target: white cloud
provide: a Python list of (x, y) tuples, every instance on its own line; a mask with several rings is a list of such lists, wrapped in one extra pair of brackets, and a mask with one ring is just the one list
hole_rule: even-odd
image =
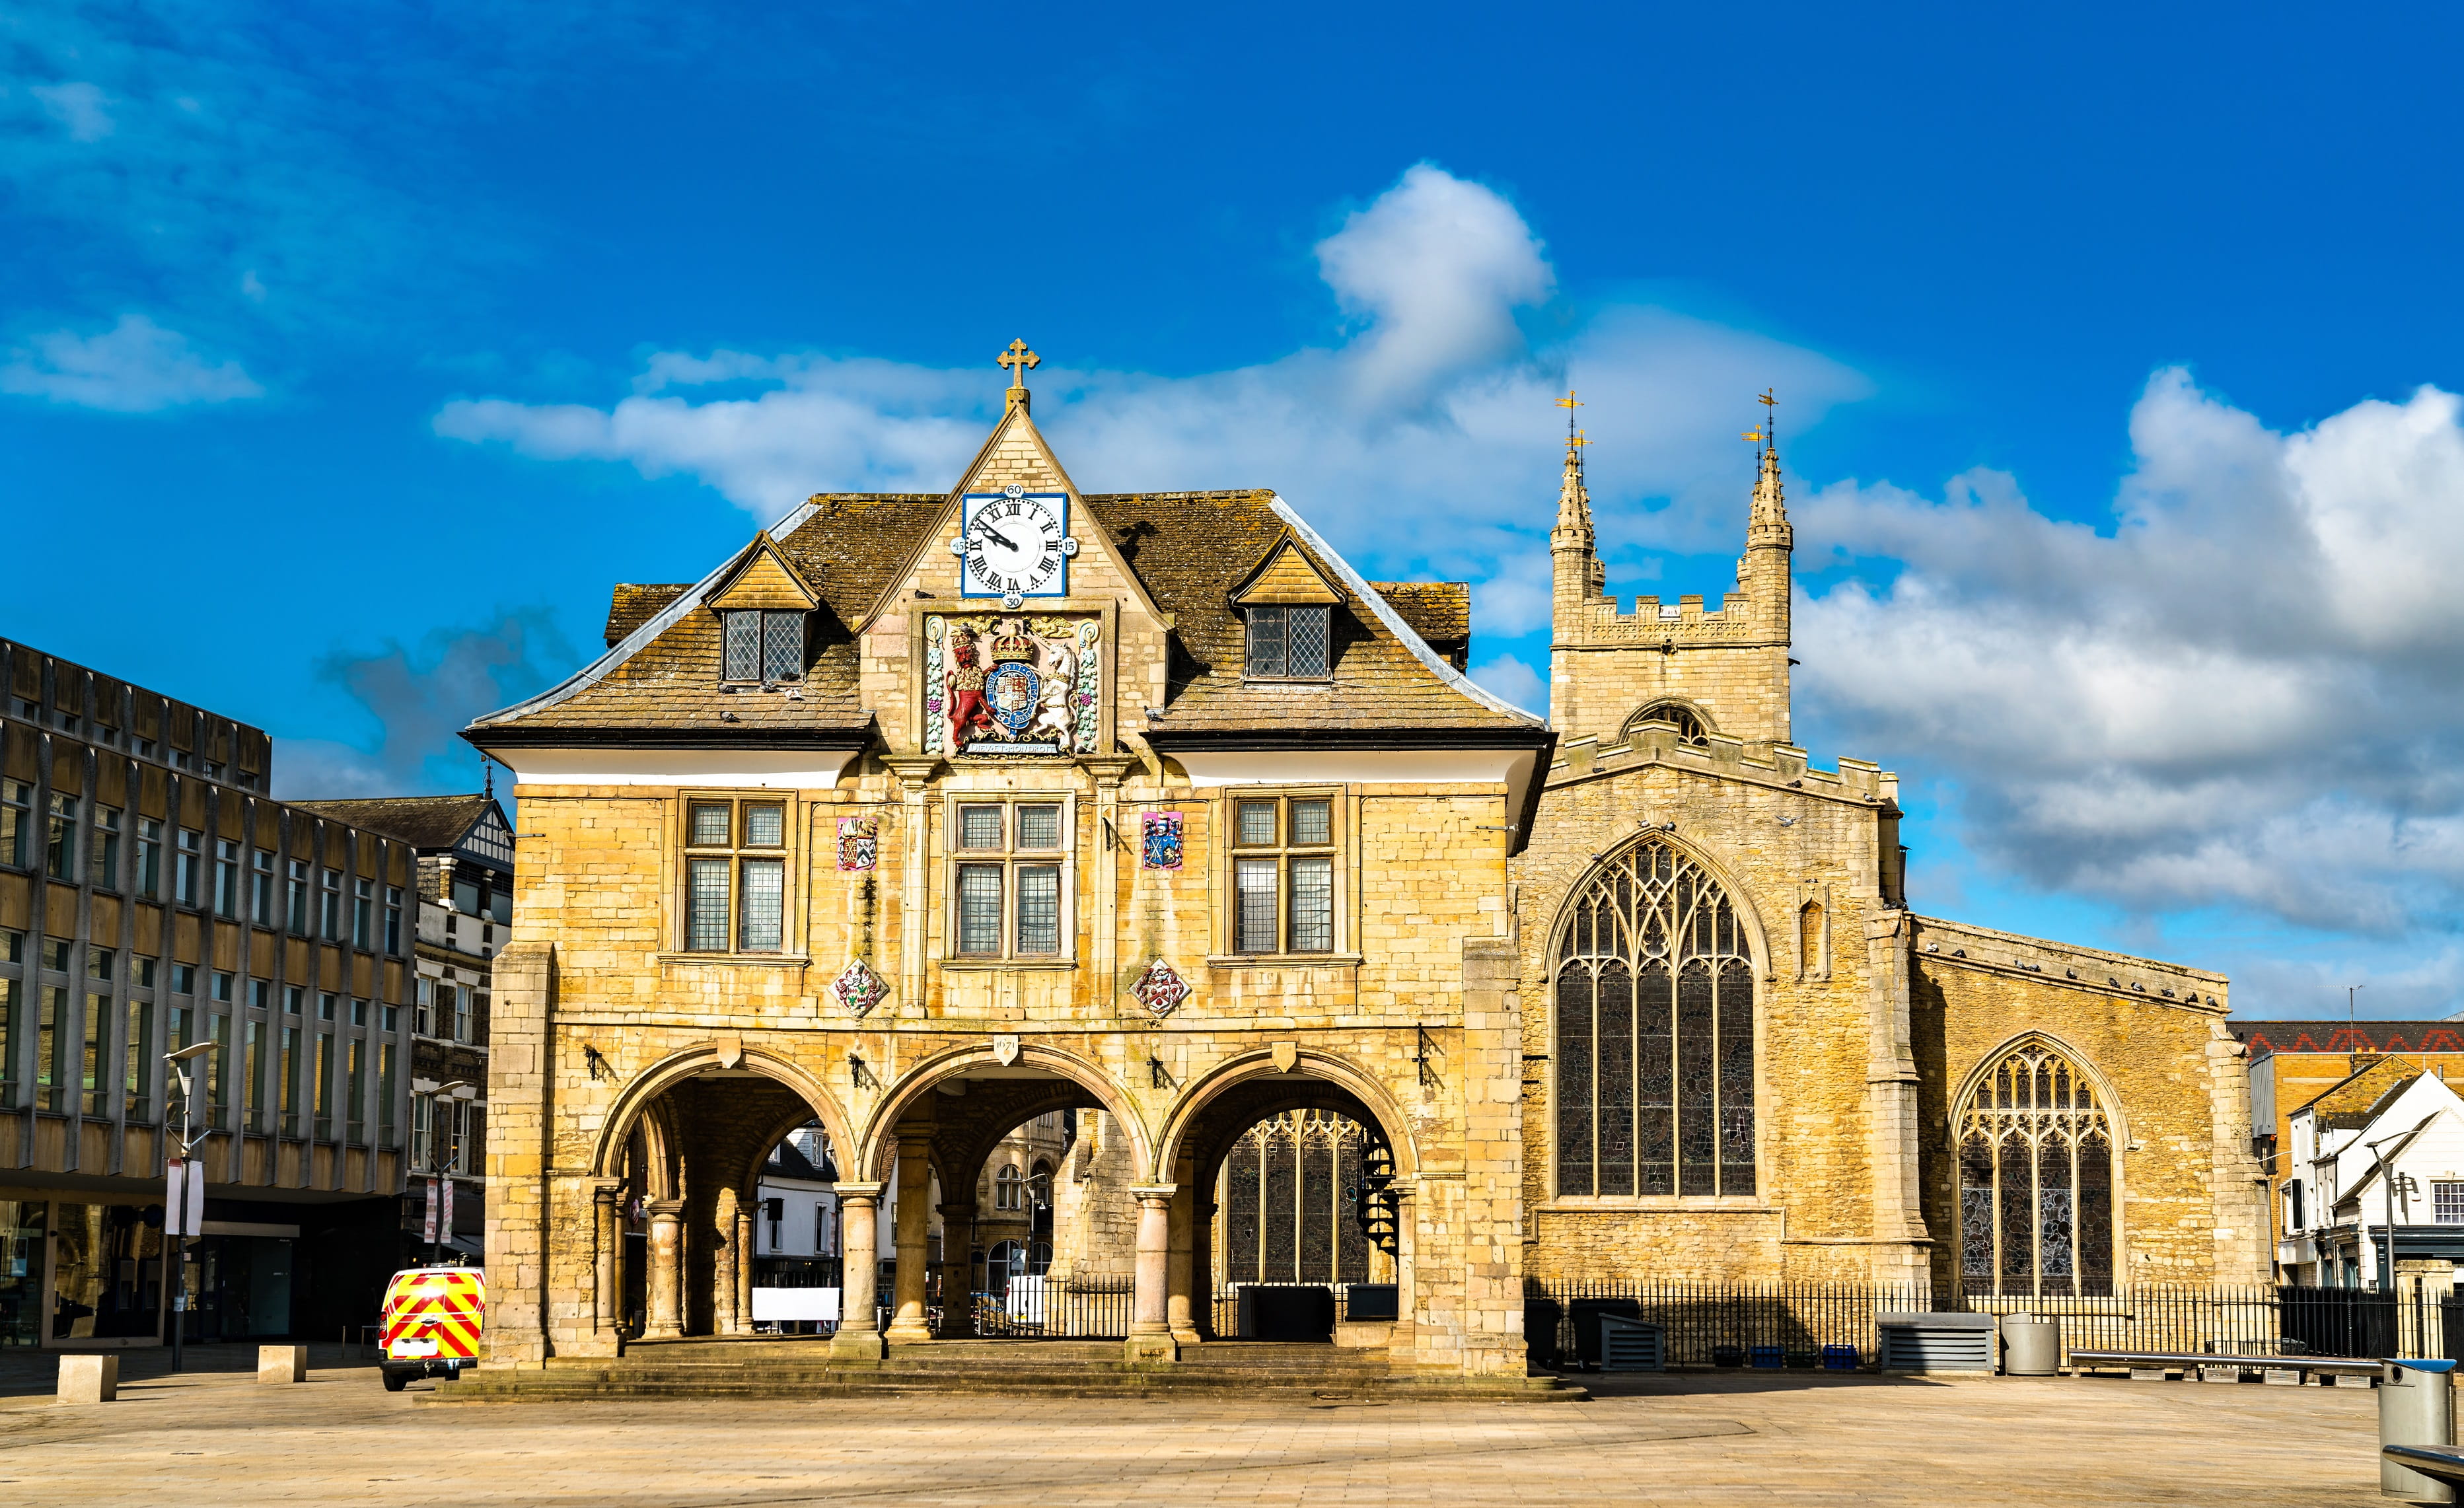
[[(1657, 308), (1615, 304), (1580, 321), (1570, 338), (1535, 347), (1516, 314), (1551, 297), (1554, 278), (1536, 237), (1495, 190), (1419, 164), (1318, 245), (1319, 268), (1351, 323), (1339, 340), (1254, 366), (1180, 378), (1078, 369), (1048, 360), (1035, 376), (1037, 412), (1076, 480), (1088, 491), (1273, 486), (1365, 562), (1485, 579), (1502, 557), (1530, 558), (1553, 517), (1557, 463), (1551, 399), (1572, 384), (1583, 391), (1586, 419), (1615, 439), (1593, 448), (1593, 489), (1607, 541), (1634, 543), (1649, 498), (1710, 503), (1649, 514), (1657, 542), (1681, 549), (1731, 538), (1742, 523), (1749, 478), (1733, 437), (1751, 393), (1775, 382), (1802, 426), (1868, 390), (1859, 375), (1814, 352)], [(480, 398), (447, 404), (433, 423), (446, 438), (505, 444), (532, 457), (625, 462), (647, 475), (693, 474), (765, 522), (819, 490), (946, 490), (998, 412), (999, 373), (811, 356), (724, 351), (654, 355), (627, 396), (607, 408)], [(1499, 586), (1484, 596), (1524, 627), (1538, 623), (1529, 596)], [(696, 392), (721, 382), (758, 391)]]
[(1796, 630), (1811, 708), (1851, 736), (1960, 786), (1969, 839), (1991, 863), (2041, 884), (2138, 910), (2224, 905), (2322, 929), (2387, 937), (2451, 922), (2464, 897), (2464, 600), (2445, 579), (2464, 554), (2464, 435), (2455, 396), (2426, 387), (2403, 404), (2366, 401), (2299, 434), (2277, 434), (2168, 369), (2152, 378), (2130, 420), (2137, 467), (2122, 488), (2110, 535), (2036, 514), (2007, 476), (1976, 472), (1955, 479), (1938, 503), (1888, 486), (1833, 485), (1798, 506), (1800, 559), (1884, 557), (1899, 568), (1887, 588), (1856, 579), (1800, 605)]
[(1548, 704), (1548, 686), (1543, 677), (1518, 657), (1502, 655), (1472, 667), (1469, 675), (1477, 684), (1520, 708), (1544, 714)]
[(111, 134), (115, 124), (105, 106), (107, 97), (101, 88), (90, 82), (71, 82), (55, 85), (33, 85), (29, 91), (54, 119), (67, 127), (72, 140), (80, 142), (94, 142)]
[(209, 364), (181, 334), (159, 326), (141, 314), (124, 314), (111, 330), (88, 337), (66, 329), (40, 336), (0, 366), (0, 392), (40, 397), (57, 403), (121, 412), (145, 412), (192, 404), (221, 403), (261, 396), (263, 390), (235, 361)]

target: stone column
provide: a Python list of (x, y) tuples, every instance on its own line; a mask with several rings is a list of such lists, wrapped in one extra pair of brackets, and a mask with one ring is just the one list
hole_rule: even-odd
[(944, 1338), (972, 1337), (976, 1332), (972, 1293), (973, 1253), (977, 1209), (972, 1199), (961, 1202), (945, 1202), (938, 1207), (943, 1226), (943, 1279)]
[(1125, 1360), (1134, 1363), (1161, 1363), (1177, 1361), (1178, 1345), (1169, 1322), (1168, 1279), (1172, 1201), (1177, 1190), (1174, 1184), (1133, 1188), (1129, 1191), (1139, 1202), (1132, 1328), (1125, 1344)]
[(1919, 1154), (1919, 1075), (1913, 1060), (1907, 959), (1913, 943), (1905, 910), (1884, 910), (1866, 918), (1869, 978), (1868, 1153), (1873, 1171), (1870, 1238), (1865, 1279), (1876, 1283), (1912, 1285), (1930, 1279), (1930, 1242), (1923, 1217)]
[(601, 1180), (593, 1186), (594, 1275), (593, 1331), (603, 1336), (622, 1324), (619, 1253), (622, 1239), (619, 1203), (623, 1186), (614, 1180)]
[(645, 1339), (673, 1338), (682, 1335), (683, 1201), (659, 1200), (647, 1204), (649, 1218)]
[(878, 1361), (885, 1355), (877, 1314), (877, 1213), (883, 1184), (840, 1182), (835, 1187), (839, 1201), (843, 1273), (841, 1323), (831, 1345), (833, 1357)]
[(900, 1127), (898, 1135), (897, 1195), (894, 1231), (896, 1245), (893, 1316), (886, 1337), (891, 1344), (909, 1344), (932, 1340), (927, 1309), (930, 1213), (930, 1127)]
[(737, 1333), (752, 1333), (754, 1322), (752, 1294), (756, 1277), (756, 1213), (752, 1203), (739, 1198), (735, 1230), (737, 1295)]
[(1199, 1209), (1195, 1181), (1184, 1164), (1170, 1205), (1170, 1235), (1166, 1273), (1167, 1294), (1167, 1322), (1176, 1343), (1184, 1345), (1199, 1344), (1201, 1338), (1198, 1327), (1194, 1252)]
[(714, 1242), (712, 1279), (712, 1334), (722, 1335), (737, 1333), (739, 1322), (737, 1271), (743, 1257), (736, 1242), (740, 1206), (736, 1189), (724, 1188), (718, 1191), (713, 1215)]

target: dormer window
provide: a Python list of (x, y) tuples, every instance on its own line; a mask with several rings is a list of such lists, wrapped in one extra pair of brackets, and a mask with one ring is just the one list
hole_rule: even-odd
[(1331, 677), (1333, 610), (1348, 600), (1344, 588), (1289, 537), (1281, 540), (1230, 595), (1230, 603), (1240, 614), (1244, 627), (1243, 674), (1251, 680), (1325, 681)]
[(724, 639), (724, 681), (771, 683), (801, 680), (804, 671), (805, 621), (808, 615), (800, 611), (763, 610), (734, 610), (721, 612)]
[(1323, 605), (1264, 604), (1247, 608), (1245, 676), (1265, 679), (1323, 680), (1328, 678), (1331, 608)]

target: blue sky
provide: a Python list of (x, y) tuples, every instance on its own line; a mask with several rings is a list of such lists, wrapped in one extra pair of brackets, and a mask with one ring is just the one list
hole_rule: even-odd
[(2027, 17), (1958, 8), (813, 8), (34, 5), (0, 13), (0, 504), (18, 552), (0, 631), (268, 726), (292, 795), (469, 787), (454, 726), (574, 667), (596, 644), (610, 581), (691, 579), (796, 495), (826, 488), (942, 488), (999, 408), (996, 351), (1021, 335), (1044, 354), (1037, 412), (1086, 489), (1274, 485), (1372, 574), (1474, 579), (1482, 678), (1536, 704), (1560, 388), (1580, 388), (1614, 592), (1721, 592), (1744, 524), (1751, 392), (1774, 385), (1799, 540), (1799, 742), (1902, 771), (1921, 909), (2229, 970), (2244, 1014), (2337, 1014), (2351, 982), (2373, 1016), (2464, 1010), (2463, 599), (2445, 579), (2464, 556), (2459, 326), (2452, 11), (2068, 7)]

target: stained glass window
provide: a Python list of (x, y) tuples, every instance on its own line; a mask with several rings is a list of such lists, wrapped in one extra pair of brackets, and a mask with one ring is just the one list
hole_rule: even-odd
[(1573, 1195), (1749, 1195), (1755, 1191), (1754, 993), (1749, 945), (1727, 896), (1676, 848), (1645, 840), (1609, 860), (1581, 885), (1569, 905), (1556, 953), (1556, 1139), (1558, 1192)]
[(2114, 1185), (2112, 1126), (2085, 1076), (2056, 1049), (2038, 1042), (2012, 1048), (1981, 1078), (1955, 1118), (1960, 1186), (1961, 1279), (1966, 1292), (2072, 1296), (2100, 1296), (2112, 1292)]

